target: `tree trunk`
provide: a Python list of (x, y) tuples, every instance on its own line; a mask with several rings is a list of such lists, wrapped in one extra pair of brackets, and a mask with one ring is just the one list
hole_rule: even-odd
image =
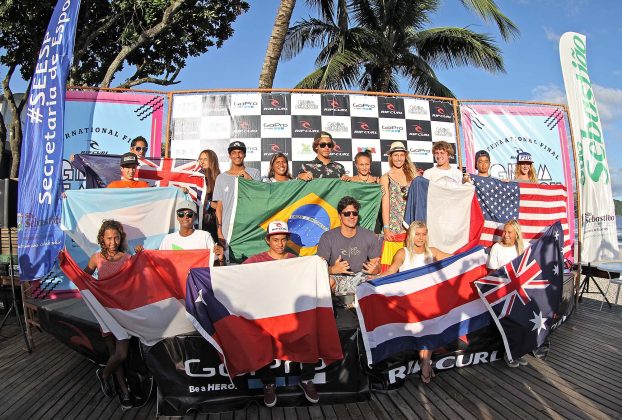
[(4, 168), (8, 163), (6, 157), (5, 151), (7, 136), (7, 130), (3, 115), (0, 112), (0, 173), (4, 174)]
[(14, 95), (10, 87), (10, 80), (16, 68), (16, 64), (12, 64), (8, 69), (7, 74), (3, 80), (2, 83), (3, 92), (12, 116), (12, 121), (9, 130), (9, 139), (12, 155), (12, 163), (9, 176), (15, 179), (18, 175), (20, 150), (22, 139), (22, 130), (20, 118), (20, 115), (23, 105), (27, 99), (27, 92), (22, 99), (19, 105), (16, 104)]
[(296, 0), (281, 0), (276, 16), (272, 32), (268, 45), (261, 73), (259, 79), (259, 88), (272, 88), (278, 64), (290, 22), (292, 13), (295, 6)]

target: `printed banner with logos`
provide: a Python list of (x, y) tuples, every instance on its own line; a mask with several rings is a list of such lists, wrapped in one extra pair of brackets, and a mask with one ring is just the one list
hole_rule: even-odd
[(512, 179), (516, 165), (517, 154), (522, 151), (532, 155), (538, 180), (540, 184), (561, 184), (567, 186), (567, 201), (568, 219), (571, 238), (574, 237), (574, 188), (571, 172), (571, 160), (568, 149), (569, 135), (566, 128), (567, 122), (566, 114), (561, 108), (552, 106), (482, 105), (468, 105), (462, 104), (460, 108), (462, 118), (461, 122), (466, 152), (466, 165), (469, 173), (476, 173), (474, 155), (479, 150), (486, 150), (490, 155), (491, 164), (490, 169), (491, 176), (501, 179)]
[(587, 263), (597, 261), (604, 261), (619, 258), (619, 250), (615, 208), (612, 196), (611, 177), (607, 161), (602, 126), (587, 66), (586, 37), (582, 34), (567, 32), (560, 39), (560, 58), (565, 87), (572, 124), (575, 148), (577, 152), (580, 196), (581, 201), (582, 231), (581, 261)]
[(61, 213), (61, 196), (62, 192), (61, 177), (63, 146), (63, 117), (65, 110), (65, 86), (73, 57), (74, 40), (80, 4), (80, 0), (67, 0), (56, 3), (41, 45), (30, 86), (30, 91), (25, 108), (26, 119), (24, 128), (19, 169), (18, 207), (17, 221), (18, 235), (18, 255), (20, 279), (24, 281), (42, 278), (51, 271), (55, 263), (55, 257), (64, 244), (64, 235), (59, 226)]
[[(196, 159), (200, 151), (207, 148), (216, 151), (222, 169), (229, 167), (227, 147), (232, 139), (241, 139), (247, 146), (246, 165), (260, 169), (262, 175), (267, 174), (270, 158), (277, 152), (283, 152), (290, 160), (293, 174), (297, 174), (302, 163), (313, 160), (316, 156), (312, 149), (313, 137), (323, 130), (332, 134), (335, 144), (331, 159), (343, 164), (349, 174), (353, 174), (353, 158), (359, 151), (370, 150), (372, 154), (372, 174), (380, 175), (389, 169), (386, 153), (393, 141), (403, 141), (409, 150), (411, 158), (420, 168), (427, 169), (433, 165), (432, 142), (442, 140), (456, 144), (453, 103), (449, 101), (431, 100), (406, 97), (392, 97), (351, 94), (271, 93), (241, 93), (216, 95), (182, 94), (173, 96), (171, 157)], [(455, 156), (451, 162), (456, 163)]]
[(113, 154), (120, 155), (129, 151), (131, 140), (138, 136), (144, 137), (148, 142), (148, 156), (161, 157), (161, 144), (164, 97), (150, 94), (82, 91), (67, 91), (67, 97), (64, 136), (63, 186), (65, 190), (84, 188), (85, 176), (70, 165), (70, 156), (81, 153), (100, 154)]

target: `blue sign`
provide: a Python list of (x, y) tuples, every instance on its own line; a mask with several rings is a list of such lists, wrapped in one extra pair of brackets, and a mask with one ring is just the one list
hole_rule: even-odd
[(31, 90), (25, 107), (26, 121), (22, 146), (19, 171), (18, 214), (18, 255), (21, 280), (27, 281), (43, 277), (52, 269), (57, 255), (64, 243), (64, 235), (60, 228), (62, 183), (61, 175), (63, 151), (63, 120), (66, 82), (73, 56), (73, 50), (80, 0), (60, 0), (56, 5), (42, 43), (31, 82)]

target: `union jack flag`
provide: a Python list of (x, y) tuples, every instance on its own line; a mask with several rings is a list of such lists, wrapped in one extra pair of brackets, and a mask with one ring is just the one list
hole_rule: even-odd
[(562, 245), (565, 241), (561, 222), (556, 222), (542, 233), (521, 255), (498, 270), (475, 282), (476, 287), (481, 299), (491, 314), (501, 334), (508, 357), (515, 360), (519, 357), (542, 345), (545, 341), (556, 319), (561, 301), (563, 282), (563, 268)]
[[(205, 182), (203, 174), (199, 171), (197, 162), (189, 159), (155, 158), (141, 158), (135, 178), (139, 180), (143, 180), (154, 186), (175, 186), (188, 188), (188, 192), (192, 197), (197, 202), (205, 188)], [(120, 155), (75, 154), (72, 166), (86, 175), (86, 188), (104, 188), (111, 182), (120, 178), (120, 171), (119, 167)]]
[(473, 176), (476, 193), (484, 218), (484, 229), (479, 243), (484, 246), (489, 247), (500, 240), (503, 230), (503, 224), (512, 219), (517, 219), (520, 223), (525, 245), (540, 237), (546, 228), (557, 221), (561, 223), (565, 240), (563, 249), (565, 257), (571, 257), (571, 236), (569, 230), (567, 207), (567, 191), (565, 186), (510, 182), (506, 182), (490, 177)]

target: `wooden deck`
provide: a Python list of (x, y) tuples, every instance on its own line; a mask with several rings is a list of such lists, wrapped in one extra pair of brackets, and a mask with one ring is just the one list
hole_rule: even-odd
[[(550, 354), (546, 362), (529, 357), (530, 366), (510, 370), (502, 361), (447, 371), (438, 374), (429, 386), (422, 385), (418, 378), (411, 377), (404, 388), (393, 391), (373, 393), (372, 400), (364, 403), (269, 409), (264, 407), (253, 406), (245, 410), (215, 414), (186, 416), (182, 418), (239, 419), (355, 419), (362, 418), (391, 420), (405, 418), (466, 419), (585, 418), (622, 418), (622, 306), (599, 311), (600, 301), (584, 299), (571, 319), (553, 335)], [(77, 418), (100, 419), (138, 419), (156, 417), (155, 398), (142, 408), (123, 412), (118, 402), (104, 397), (96, 381), (94, 365), (44, 333), (36, 333), (34, 337), (36, 347), (32, 355), (26, 352), (23, 340), (14, 324), (2, 329), (0, 340), (0, 419), (72, 419)]]

